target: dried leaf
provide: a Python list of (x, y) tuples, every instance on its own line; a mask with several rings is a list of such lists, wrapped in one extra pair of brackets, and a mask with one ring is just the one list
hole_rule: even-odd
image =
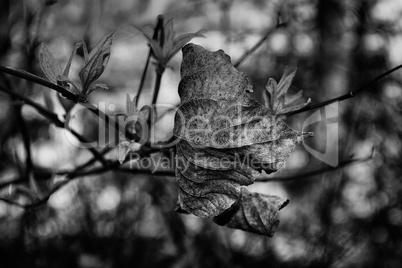
[[(177, 145), (177, 159), (176, 176), (179, 186), (179, 204), (181, 209), (200, 217), (220, 217), (233, 210), (233, 205), (238, 207), (231, 217), (225, 216), (227, 226), (267, 235), (273, 235), (275, 229), (279, 197), (268, 197), (256, 194), (250, 194), (240, 186), (251, 185), (263, 169), (268, 173), (277, 171), (284, 163), (297, 144), (310, 134), (292, 130), (267, 107), (250, 98), (249, 93), (253, 90), (245, 75), (234, 68), (229, 57), (221, 50), (214, 52), (205, 51), (201, 46), (190, 44), (183, 47), (183, 60), (181, 68), (181, 81), (179, 85), (179, 94), (181, 98), (181, 105), (175, 115), (174, 135), (180, 139)], [(246, 214), (248, 225), (241, 223), (240, 211)], [(284, 91), (288, 82), (281, 87)], [(261, 211), (268, 208), (266, 212)]]
[(228, 210), (216, 217), (214, 217), (214, 222), (220, 225), (232, 228), (238, 229), (272, 237), (276, 233), (279, 223), (278, 216), (278, 212), (288, 204), (289, 200), (274, 196), (248, 192), (245, 188), (242, 188), (239, 200), (234, 204)]

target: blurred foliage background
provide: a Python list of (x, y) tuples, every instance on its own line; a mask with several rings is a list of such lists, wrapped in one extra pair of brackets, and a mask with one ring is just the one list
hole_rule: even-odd
[[(301, 144), (276, 177), (295, 176), (291, 181), (256, 183), (250, 187), (254, 191), (288, 197), (292, 203), (281, 212), (280, 228), (273, 239), (216, 226), (212, 221), (174, 212), (177, 196), (175, 177), (111, 172), (76, 179), (55, 193), (44, 206), (28, 210), (0, 202), (0, 267), (402, 267), (402, 188), (401, 175), (402, 98), (401, 71), (397, 71), (369, 88), (357, 97), (340, 103), (336, 122), (339, 136), (327, 132), (328, 120), (322, 120), (309, 127), (316, 135), (305, 144), (321, 152), (338, 148), (340, 162), (351, 157), (366, 157), (376, 147), (372, 161), (351, 164), (343, 168), (313, 176), (296, 176), (329, 166), (311, 156)], [(205, 38), (196, 38), (192, 41), (210, 50), (223, 49), (235, 62), (277, 24), (278, 15), (287, 25), (273, 31), (257, 50), (239, 66), (254, 86), (254, 97), (261, 100), (268, 77), (280, 78), (286, 66), (299, 68), (291, 90), (304, 89), (304, 96), (317, 103), (358, 88), (392, 67), (402, 63), (402, 3), (397, 0), (266, 0), (182, 0), (132, 0), (59, 0), (2, 0), (0, 11), (0, 64), (23, 69), (43, 77), (38, 64), (38, 47), (44, 41), (63, 66), (77, 42), (85, 40), (91, 47), (106, 34), (117, 29), (109, 64), (100, 80), (109, 86), (110, 91), (97, 91), (90, 96), (90, 102), (112, 104), (117, 108), (109, 114), (125, 111), (125, 94), (135, 95), (148, 53), (146, 39), (136, 28), (155, 23), (158, 13), (174, 20), (176, 33), (186, 33), (206, 29)], [(53, 175), (55, 171), (74, 168), (91, 157), (90, 152), (71, 145), (62, 129), (56, 128), (34, 110), (2, 94), (0, 98), (0, 191), (2, 198), (12, 195), (16, 188), (8, 181), (24, 177), (26, 155), (23, 135), (28, 134), (31, 141), (32, 165), (38, 180), (61, 180), (63, 175)], [(22, 80), (8, 77), (18, 91), (62, 116), (64, 112), (55, 92)], [(177, 105), (180, 101), (177, 91), (181, 58), (180, 53), (173, 58), (163, 77), (158, 102)], [(99, 125), (94, 116), (83, 113), (75, 122), (75, 126), (86, 137), (96, 138)], [(166, 140), (171, 136), (174, 112), (166, 113), (155, 127), (156, 140)], [(139, 102), (140, 106), (151, 103), (155, 71), (151, 65)], [(287, 117), (286, 122), (295, 129), (301, 130), (304, 122), (311, 112)], [(84, 58), (75, 57), (70, 73), (75, 80)], [(17, 123), (22, 117), (26, 127), (22, 130)], [(115, 158), (117, 153), (113, 150), (108, 157)]]

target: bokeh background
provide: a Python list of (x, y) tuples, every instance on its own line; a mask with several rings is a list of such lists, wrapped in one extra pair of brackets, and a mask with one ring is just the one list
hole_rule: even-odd
[[(177, 199), (177, 186), (174, 177), (144, 174), (111, 172), (76, 179), (55, 193), (45, 205), (29, 211), (0, 201), (0, 267), (401, 267), (402, 263), (402, 164), (401, 144), (402, 128), (402, 71), (397, 71), (367, 89), (356, 97), (339, 103), (337, 121), (338, 139), (331, 133), (327, 134), (328, 122), (324, 120), (309, 127), (316, 135), (306, 143), (317, 151), (337, 149), (340, 162), (353, 158), (366, 158), (375, 147), (373, 160), (353, 163), (342, 168), (312, 176), (301, 176), (307, 172), (331, 167), (311, 156), (301, 144), (287, 162), (285, 168), (271, 177), (293, 178), (287, 181), (256, 183), (249, 188), (254, 191), (288, 197), (292, 202), (280, 214), (281, 223), (276, 237), (269, 238), (217, 226), (212, 221), (174, 212)], [(269, 77), (280, 78), (286, 66), (298, 69), (291, 91), (304, 90), (305, 101), (310, 98), (317, 103), (359, 88), (390, 68), (402, 63), (402, 2), (397, 0), (204, 0), (136, 0), (61, 0), (57, 1), (27, 0), (2, 0), (0, 10), (0, 64), (23, 69), (43, 77), (38, 64), (39, 43), (45, 42), (63, 67), (76, 43), (85, 40), (91, 47), (107, 33), (117, 29), (109, 63), (101, 79), (111, 90), (91, 93), (90, 102), (112, 104), (118, 108), (107, 113), (125, 112), (125, 94), (136, 94), (149, 49), (145, 38), (137, 28), (155, 24), (158, 13), (173, 19), (178, 34), (206, 30), (205, 38), (196, 38), (192, 41), (210, 50), (223, 49), (235, 62), (276, 25), (278, 16), (287, 26), (273, 31), (257, 50), (239, 66), (254, 86), (254, 98), (261, 100)], [(16, 122), (23, 116), (31, 142), (32, 158), (38, 180), (60, 180), (64, 176), (52, 174), (59, 170), (73, 169), (91, 157), (87, 150), (73, 146), (62, 129), (57, 128), (29, 107), (15, 108), (19, 104), (0, 94), (0, 192), (2, 197), (14, 196), (16, 186), (6, 182), (24, 176), (26, 154), (21, 130)], [(65, 112), (55, 92), (40, 86), (9, 77), (18, 91), (62, 116)], [(181, 52), (171, 60), (163, 77), (158, 102), (178, 105), (180, 101), (177, 91), (180, 75)], [(73, 125), (87, 137), (95, 139), (100, 126), (94, 115), (81, 113)], [(174, 113), (168, 111), (155, 127), (156, 140), (167, 140), (171, 135)], [(151, 103), (155, 69), (151, 64), (139, 103), (140, 107)], [(310, 112), (287, 117), (285, 122), (299, 131)], [(82, 52), (78, 51), (70, 72), (72, 78), (76, 80), (83, 61)], [(115, 159), (118, 153), (114, 149), (107, 157)], [(17, 201), (26, 201), (23, 194)]]

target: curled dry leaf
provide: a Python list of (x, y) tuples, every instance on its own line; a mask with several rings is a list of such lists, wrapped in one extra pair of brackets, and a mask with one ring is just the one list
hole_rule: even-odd
[(244, 188), (243, 187), (238, 201), (232, 205), (233, 206), (218, 216), (214, 218), (214, 222), (220, 225), (252, 232), (263, 235), (273, 236), (277, 230), (279, 224), (278, 215), (278, 211), (285, 207), (289, 202), (289, 200), (276, 196), (255, 193), (251, 193)]
[(179, 186), (179, 205), (183, 210), (203, 218), (214, 217), (219, 224), (252, 232), (273, 236), (277, 225), (277, 211), (287, 204), (281, 198), (257, 194), (250, 194), (240, 186), (251, 185), (262, 170), (268, 173), (277, 171), (284, 163), (297, 144), (310, 134), (292, 130), (267, 107), (249, 97), (252, 88), (245, 75), (234, 68), (229, 57), (221, 50), (214, 52), (207, 51), (200, 46), (189, 44), (183, 48), (183, 60), (181, 68), (181, 81), (179, 85), (179, 94), (181, 98), (181, 105), (175, 115), (174, 135), (180, 139), (177, 145), (177, 155), (176, 176)]

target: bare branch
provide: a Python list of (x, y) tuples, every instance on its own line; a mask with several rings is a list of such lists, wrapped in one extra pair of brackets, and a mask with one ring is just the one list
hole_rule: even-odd
[(58, 85), (54, 84), (49, 81), (30, 73), (23, 70), (12, 68), (10, 67), (0, 66), (0, 72), (12, 75), (44, 86), (54, 90), (58, 92), (71, 101), (75, 103), (79, 103), (83, 105), (90, 111), (100, 118), (104, 120), (108, 124), (109, 124), (119, 130), (118, 124), (110, 117), (100, 110), (94, 105), (81, 96), (79, 96)]
[(369, 161), (373, 159), (374, 153), (375, 150), (373, 149), (370, 155), (363, 158), (352, 158), (341, 162), (335, 167), (327, 167), (300, 174), (296, 174), (284, 177), (263, 177), (257, 178), (255, 182), (285, 182), (298, 180), (303, 179), (310, 178), (314, 176), (337, 170), (338, 170), (345, 167), (346, 166), (357, 163), (363, 163)]
[[(16, 99), (22, 100), (25, 104), (29, 105), (34, 108), (42, 115), (57, 126), (61, 128), (65, 128), (65, 124), (58, 118), (57, 114), (55, 114), (38, 104), (32, 101), (24, 96), (17, 93), (4, 88), (0, 87), (0, 91), (1, 91), (7, 94)], [(105, 165), (106, 164), (106, 160), (104, 159), (103, 155), (99, 153), (96, 149), (92, 148), (88, 148), (97, 160), (101, 162), (101, 163)], [(84, 143), (88, 142), (85, 137), (84, 137), (73, 129), (69, 128), (68, 130), (81, 142), (85, 142)]]
[(402, 64), (401, 64), (381, 74), (367, 84), (358, 89), (347, 93), (338, 97), (313, 105), (307, 106), (299, 110), (293, 111), (288, 113), (282, 114), (288, 116), (308, 111), (316, 110), (322, 107), (326, 106), (335, 102), (338, 102), (349, 99), (354, 97), (361, 92), (369, 88), (374, 84), (385, 77), (398, 70), (402, 68)]
[(8, 74), (39, 84), (52, 89), (60, 93), (65, 97), (70, 100), (76, 103), (79, 101), (79, 96), (69, 91), (62, 87), (52, 83), (51, 82), (40, 77), (32, 74), (23, 70), (12, 68), (13, 67), (0, 66), (0, 72)]
[(262, 38), (252, 47), (244, 53), (234, 65), (235, 68), (237, 68), (253, 53), (261, 46), (274, 31), (287, 25), (285, 24), (287, 23), (279, 23), (279, 20), (275, 28), (270, 28)]

